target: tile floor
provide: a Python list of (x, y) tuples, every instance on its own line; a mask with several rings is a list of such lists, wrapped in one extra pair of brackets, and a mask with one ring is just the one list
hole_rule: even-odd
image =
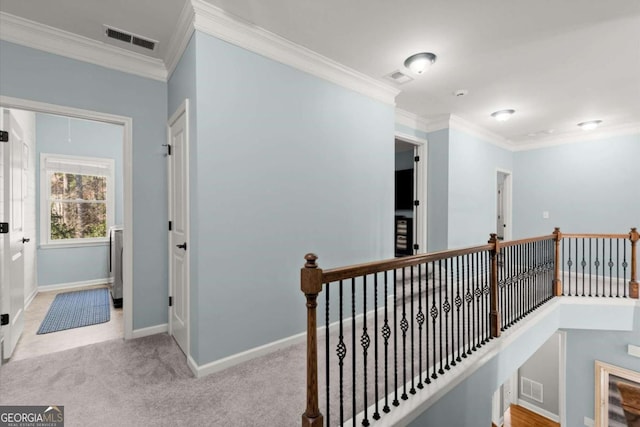
[[(36, 333), (52, 302), (58, 293), (68, 292), (71, 290), (58, 290), (60, 291), (39, 292), (25, 311), (25, 323), (23, 333), (9, 361), (19, 360), (105, 341), (124, 337), (124, 330), (122, 308), (115, 309), (111, 301), (111, 308), (110, 321), (100, 324), (65, 330), (47, 334), (37, 335)], [(84, 288), (73, 289), (73, 291), (103, 287), (105, 285), (97, 285)]]

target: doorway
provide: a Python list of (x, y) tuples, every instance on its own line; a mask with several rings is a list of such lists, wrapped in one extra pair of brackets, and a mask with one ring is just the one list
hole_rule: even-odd
[[(125, 226), (124, 241), (123, 274), (123, 303), (122, 318), (119, 328), (119, 337), (132, 338), (132, 327), (133, 307), (131, 299), (133, 294), (132, 271), (132, 237), (131, 228), (133, 215), (132, 210), (132, 164), (131, 159), (132, 153), (131, 146), (132, 136), (131, 127), (132, 123), (130, 118), (126, 117), (38, 102), (7, 97), (0, 97), (0, 107), (7, 109), (20, 110), (37, 115), (56, 117), (60, 121), (68, 125), (63, 128), (72, 130), (74, 121), (116, 126), (120, 133), (119, 145), (122, 159), (119, 171), (122, 197), (122, 211), (119, 222)], [(7, 307), (6, 295), (11, 283), (3, 277), (2, 294), (6, 297), (2, 298), (0, 307)], [(16, 300), (15, 304), (20, 304), (23, 311), (37, 292), (33, 292), (32, 295), (25, 295), (20, 303)], [(0, 257), (3, 264), (7, 262), (7, 252), (3, 251)], [(76, 287), (85, 286), (91, 286), (91, 283), (85, 283), (75, 282)], [(32, 240), (34, 247), (41, 242), (33, 235)], [(36, 283), (45, 283), (45, 277), (38, 277)], [(73, 138), (73, 134), (67, 134), (66, 142)], [(7, 336), (7, 329), (3, 326), (3, 333)], [(0, 211), (6, 218), (6, 212)], [(77, 345), (84, 345), (79, 341)], [(36, 286), (35, 291), (39, 290)], [(31, 158), (35, 158), (34, 154)]]
[(512, 237), (512, 226), (511, 221), (512, 217), (511, 178), (511, 172), (503, 170), (498, 170), (496, 173), (496, 232), (498, 240), (510, 240)]
[(395, 138), (395, 171), (394, 252), (396, 257), (406, 256), (426, 252), (427, 248), (427, 215), (426, 202), (427, 198), (426, 171), (426, 140), (403, 135)]

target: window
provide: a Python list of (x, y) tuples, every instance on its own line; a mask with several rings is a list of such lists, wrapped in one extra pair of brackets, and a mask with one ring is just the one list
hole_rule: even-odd
[(93, 158), (41, 153), (40, 186), (40, 209), (41, 245), (81, 245), (108, 241), (108, 228), (114, 224), (114, 160), (105, 158)]

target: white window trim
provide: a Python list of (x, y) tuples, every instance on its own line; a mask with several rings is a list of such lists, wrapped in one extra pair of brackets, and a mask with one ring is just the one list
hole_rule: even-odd
[(107, 208), (107, 231), (115, 222), (115, 183), (114, 179), (115, 163), (114, 159), (81, 156), (77, 156), (45, 153), (41, 153), (40, 160), (40, 247), (45, 248), (68, 247), (80, 247), (102, 245), (107, 244), (109, 240), (108, 236), (101, 238), (74, 239), (54, 240), (50, 239), (51, 231), (51, 218), (49, 210), (50, 194), (51, 190), (50, 185), (50, 174), (54, 173), (46, 167), (47, 163), (51, 161), (55, 161), (68, 164), (70, 168), (65, 171), (73, 173), (83, 167), (91, 167), (91, 165), (98, 165), (103, 169), (108, 169), (106, 202)]

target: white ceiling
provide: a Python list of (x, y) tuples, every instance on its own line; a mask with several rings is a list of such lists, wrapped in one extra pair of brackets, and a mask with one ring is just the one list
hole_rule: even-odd
[[(435, 53), (439, 58), (430, 71), (399, 87), (402, 91), (396, 99), (398, 107), (431, 121), (452, 114), (518, 144), (547, 140), (551, 137), (581, 135), (577, 122), (597, 119), (604, 120), (599, 132), (640, 124), (640, 0), (537, 0), (528, 2), (509, 0), (398, 0), (206, 0), (232, 14), (367, 75), (393, 85), (383, 77), (397, 70), (409, 73), (403, 66), (404, 59), (413, 53), (428, 51)], [(133, 48), (129, 49), (164, 60), (185, 0), (0, 0), (0, 10), (5, 12), (117, 46), (119, 42), (104, 38), (103, 23), (160, 42), (155, 52)], [(490, 112), (511, 107), (517, 111), (511, 120), (499, 124), (490, 117)], [(459, 89), (469, 90), (468, 96), (457, 97), (452, 93)]]

